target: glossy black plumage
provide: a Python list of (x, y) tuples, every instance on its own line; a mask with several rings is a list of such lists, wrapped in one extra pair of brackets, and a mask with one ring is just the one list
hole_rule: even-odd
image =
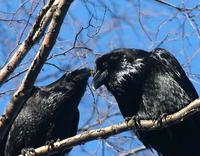
[[(44, 87), (34, 87), (32, 94), (26, 102), (15, 120), (12, 125), (6, 140), (4, 156), (15, 156), (21, 153), (21, 149), (26, 148), (35, 148), (44, 145), (49, 141), (66, 138), (72, 136), (76, 134), (78, 125), (79, 117), (78, 105), (85, 91), (86, 87), (87, 81), (91, 73), (89, 69), (85, 68), (78, 70), (76, 70), (68, 74), (64, 74), (61, 78), (49, 85)], [(64, 156), (64, 153), (68, 153), (71, 149), (69, 149), (58, 154), (53, 155), (60, 156)]]
[[(170, 53), (163, 49), (159, 48), (151, 52), (147, 52), (142, 50), (132, 49), (118, 49), (102, 56), (96, 60), (96, 70), (93, 83), (95, 89), (104, 84), (110, 92), (115, 96), (122, 114), (125, 117), (131, 117), (137, 115), (144, 119), (156, 119), (165, 114), (171, 114), (179, 110), (198, 97), (198, 94), (182, 68), (176, 59)], [(148, 147), (153, 147), (164, 156), (199, 156), (200, 128), (200, 113), (197, 113), (188, 119), (178, 124), (160, 130), (148, 131), (138, 131), (139, 139)]]

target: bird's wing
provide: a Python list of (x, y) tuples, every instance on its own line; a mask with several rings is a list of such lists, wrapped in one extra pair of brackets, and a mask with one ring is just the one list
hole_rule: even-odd
[(161, 48), (158, 48), (151, 52), (150, 57), (156, 60), (165, 67), (168, 73), (171, 73), (171, 75), (189, 96), (194, 100), (194, 99), (198, 98), (198, 95), (194, 87), (181, 66), (175, 57), (167, 51), (166, 50)]
[[(13, 151), (14, 147), (9, 145), (13, 143), (16, 147), (21, 145), (15, 140), (20, 140), (21, 135), (23, 135), (22, 133), (18, 134), (20, 133), (15, 134), (17, 133), (13, 132), (13, 128), (16, 127), (17, 127), (17, 132), (21, 132), (19, 131), (24, 127), (26, 127), (21, 125), (25, 125), (28, 123), (24, 122), (26, 120), (22, 120), (20, 119), (24, 119), (20, 117), (24, 116), (28, 118), (29, 117), (31, 116), (27, 113), (27, 114), (22, 113), (27, 109), (27, 101), (29, 101), (36, 92), (38, 92), (39, 88), (34, 86), (33, 86), (32, 90), (29, 96), (29, 97), (25, 103), (24, 103), (23, 107), (19, 113), (18, 114), (10, 128), (8, 129), (7, 133), (4, 137), (3, 141), (3, 145), (0, 145), (0, 155), (4, 156), (4, 150), (6, 150), (5, 154), (9, 154), (14, 155), (11, 153), (14, 153), (18, 151)], [(8, 151), (7, 149), (6, 151), (7, 147), (9, 147)], [(22, 122), (17, 122), (20, 121)], [(18, 152), (20, 152), (19, 150)]]

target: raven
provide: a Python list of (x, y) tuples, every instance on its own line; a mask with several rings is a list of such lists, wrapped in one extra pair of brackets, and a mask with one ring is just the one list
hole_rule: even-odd
[[(96, 60), (96, 68), (94, 73), (93, 84), (94, 89), (96, 89), (102, 85), (105, 85), (108, 90), (113, 94), (119, 106), (121, 112), (124, 118), (136, 116), (142, 119), (158, 119), (167, 114), (173, 114), (181, 109), (192, 101), (198, 98), (197, 92), (179, 63), (174, 56), (164, 49), (158, 48), (150, 52), (147, 52), (143, 50), (136, 49), (120, 48), (113, 51), (100, 57)], [(196, 113), (196, 114), (181, 122), (158, 130), (137, 130), (138, 137), (144, 144), (148, 148), (155, 148), (159, 155), (168, 156), (199, 156), (200, 128), (200, 113)]]
[[(49, 141), (60, 139), (62, 139), (76, 135), (79, 119), (79, 115), (78, 106), (81, 99), (85, 91), (87, 82), (91, 72), (87, 67), (82, 69), (76, 70), (68, 74), (64, 74), (61, 78), (47, 86), (41, 87), (33, 87), (32, 94), (24, 104), (24, 105), (16, 118), (13, 123), (6, 139), (4, 154), (4, 156), (15, 156), (20, 154), (22, 149), (27, 148), (36, 148), (40, 146), (44, 145)], [(68, 149), (57, 154), (54, 154), (54, 156), (64, 156), (64, 153), (68, 153), (72, 149)]]

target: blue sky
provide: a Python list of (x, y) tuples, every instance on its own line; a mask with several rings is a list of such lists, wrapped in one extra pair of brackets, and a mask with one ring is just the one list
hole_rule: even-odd
[[(74, 39), (78, 31), (83, 27), (87, 27), (90, 19), (92, 26), (82, 31), (77, 41), (77, 46), (84, 46), (92, 49), (92, 52), (85, 50), (77, 50), (71, 51), (65, 55), (62, 55), (49, 60), (48, 62), (56, 65), (67, 71), (86, 66), (93, 68), (95, 58), (116, 48), (125, 47), (130, 48), (143, 49), (149, 51), (159, 46), (168, 50), (179, 60), (198, 92), (200, 94), (200, 86), (199, 75), (200, 67), (199, 63), (200, 57), (199, 53), (200, 41), (200, 34), (198, 34), (200, 22), (198, 17), (200, 13), (197, 9), (187, 13), (181, 12), (174, 8), (160, 4), (152, 0), (131, 1), (127, 0), (116, 1), (114, 0), (75, 0), (71, 6), (69, 12), (66, 17), (59, 36), (51, 54), (57, 54), (67, 50), (73, 45)], [(26, 1), (22, 2), (17, 0), (4, 1), (0, 0), (0, 30), (1, 34), (0, 39), (0, 68), (4, 64), (6, 59), (24, 39), (35, 19), (35, 16), (43, 5), (42, 0), (37, 7), (37, 1)], [(94, 141), (74, 148), (70, 155), (79, 155), (83, 156), (90, 155), (115, 155), (120, 151), (125, 151), (133, 147), (137, 147), (142, 145), (133, 137), (132, 133), (123, 133), (105, 141)], [(97, 107), (93, 118), (89, 124), (92, 125), (102, 118), (101, 114), (109, 108), (109, 114), (119, 111), (114, 98), (102, 88), (109, 96), (105, 98), (100, 90), (94, 93), (97, 104), (93, 104), (94, 100), (89, 89), (87, 91), (80, 105), (81, 118), (79, 126), (81, 127), (91, 114), (91, 110), (93, 106)], [(36, 85), (46, 85), (59, 77), (64, 73), (46, 63), (37, 80)], [(171, 0), (166, 1), (178, 7), (185, 8), (194, 8), (199, 2), (195, 0)], [(39, 46), (38, 42), (23, 61), (21, 66), (15, 71), (15, 75), (28, 67)], [(123, 119), (119, 113), (93, 128), (103, 127), (123, 121)], [(1, 88), (0, 92), (16, 88), (19, 84), (24, 75), (22, 75), (17, 78), (10, 81)], [(0, 112), (2, 113), (12, 94), (11, 92), (0, 97)], [(26, 27), (28, 15), (36, 6), (35, 10), (28, 26)], [(114, 148), (114, 145), (117, 141), (119, 144)], [(105, 151), (101, 150), (104, 146)]]

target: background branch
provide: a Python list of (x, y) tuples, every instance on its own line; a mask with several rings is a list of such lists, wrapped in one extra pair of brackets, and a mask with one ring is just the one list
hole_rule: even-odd
[[(48, 24), (48, 22), (51, 18), (53, 11), (50, 9), (52, 7), (54, 0), (49, 0), (48, 2), (43, 8), (40, 12), (30, 32), (24, 42), (20, 45), (18, 49), (15, 53), (10, 59), (8, 63), (0, 70), (0, 88), (2, 85), (10, 75), (21, 62), (26, 55), (30, 49), (41, 37), (45, 29)], [(51, 10), (49, 11), (48, 11), (49, 9)]]

